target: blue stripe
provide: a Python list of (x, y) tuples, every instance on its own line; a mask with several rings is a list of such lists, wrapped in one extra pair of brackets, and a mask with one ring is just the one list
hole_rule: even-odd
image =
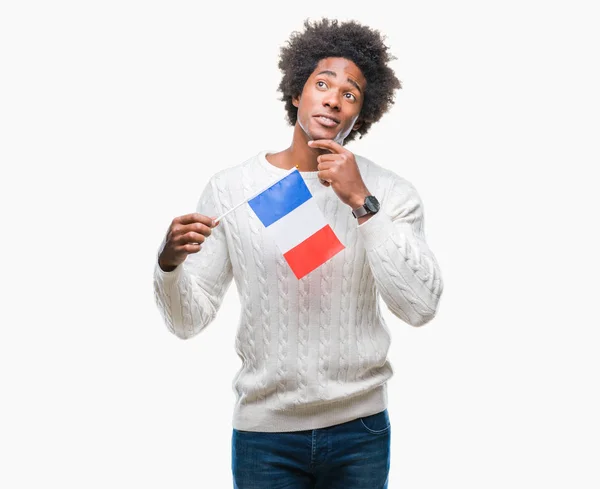
[(257, 196), (248, 201), (250, 206), (264, 225), (266, 227), (270, 225), (289, 213), (312, 197), (312, 196), (299, 171), (295, 170), (289, 175), (277, 182)]

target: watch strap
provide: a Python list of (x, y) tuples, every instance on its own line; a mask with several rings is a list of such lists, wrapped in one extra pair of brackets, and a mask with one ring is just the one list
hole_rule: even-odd
[(358, 208), (353, 210), (352, 213), (355, 218), (360, 218), (370, 213), (364, 205), (359, 207)]

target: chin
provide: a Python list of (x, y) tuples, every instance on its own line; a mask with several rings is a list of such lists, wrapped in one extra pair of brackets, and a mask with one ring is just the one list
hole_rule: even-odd
[(339, 131), (334, 128), (329, 131), (320, 127), (315, 130), (310, 130), (307, 134), (308, 138), (314, 140), (322, 139), (335, 140), (339, 133)]

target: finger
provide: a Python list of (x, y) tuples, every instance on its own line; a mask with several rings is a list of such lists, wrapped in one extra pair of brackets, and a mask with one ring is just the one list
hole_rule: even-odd
[(169, 237), (173, 242), (180, 242), (179, 238), (191, 232), (201, 234), (207, 237), (212, 234), (212, 229), (205, 224), (194, 222), (194, 223), (185, 225), (181, 225), (175, 224), (171, 227)]
[(179, 224), (190, 224), (198, 222), (206, 225), (210, 227), (214, 227), (212, 218), (202, 214), (198, 213), (192, 213), (185, 215), (174, 218), (176, 219), (173, 220)]
[(193, 243), (189, 243), (181, 247), (181, 250), (187, 253), (187, 254), (196, 253), (200, 250), (202, 246), (199, 244)]
[(331, 185), (329, 182), (325, 181), (320, 179), (320, 183), (325, 186), (328, 187)]
[(323, 162), (319, 162), (317, 166), (317, 170), (320, 171), (324, 171), (329, 170), (335, 167), (335, 162), (330, 161), (327, 161)]
[(321, 180), (331, 184), (333, 180), (333, 175), (331, 171), (329, 170), (325, 170), (323, 171), (319, 171), (318, 174), (318, 178)]
[(188, 244), (202, 244), (206, 240), (206, 236), (202, 234), (194, 232), (188, 232), (173, 239), (174, 246), (184, 246)]
[(328, 153), (320, 155), (317, 158), (317, 162), (321, 163), (322, 162), (334, 162), (340, 160), (340, 155), (332, 153)]
[(319, 140), (312, 140), (308, 142), (308, 145), (313, 148), (319, 148), (329, 150), (335, 153), (341, 154), (347, 151), (344, 148), (344, 147), (332, 140), (324, 139)]
[(207, 237), (211, 235), (212, 231), (211, 227), (208, 226), (204, 224), (199, 223), (195, 223), (184, 227), (184, 231), (187, 232), (195, 232), (203, 235)]

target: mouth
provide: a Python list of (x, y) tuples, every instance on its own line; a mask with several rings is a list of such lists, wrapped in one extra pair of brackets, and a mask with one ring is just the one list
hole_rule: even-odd
[(339, 124), (339, 120), (331, 116), (324, 114), (318, 114), (313, 117), (319, 122), (319, 123), (327, 127), (334, 127)]

